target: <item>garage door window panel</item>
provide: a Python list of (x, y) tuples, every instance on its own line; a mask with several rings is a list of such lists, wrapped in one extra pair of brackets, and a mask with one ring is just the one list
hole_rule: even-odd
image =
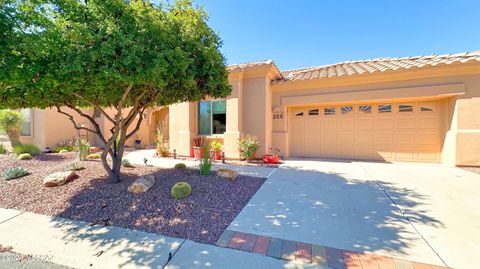
[(335, 115), (336, 112), (336, 108), (334, 107), (330, 107), (328, 108), (324, 108), (324, 115)]
[(319, 109), (311, 109), (308, 111), (308, 115), (311, 116), (315, 116), (320, 114)]
[(387, 105), (383, 104), (384, 105), (378, 105), (378, 112), (381, 113), (388, 113), (392, 112), (392, 105), (388, 104)]
[(413, 105), (405, 104), (400, 104), (399, 107), (399, 112), (413, 112)]
[(368, 114), (372, 112), (372, 106), (370, 105), (360, 105), (359, 108), (359, 112), (363, 113)]
[(345, 115), (347, 114), (351, 114), (353, 110), (353, 107), (351, 106), (342, 106), (341, 109), (341, 113)]

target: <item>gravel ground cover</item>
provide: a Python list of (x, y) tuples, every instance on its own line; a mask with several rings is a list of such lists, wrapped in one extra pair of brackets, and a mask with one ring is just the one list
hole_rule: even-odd
[[(19, 161), (12, 155), (0, 155), (0, 172), (12, 167), (24, 166), (31, 174), (27, 176), (9, 181), (0, 178), (0, 207), (23, 210), (46, 215), (57, 216), (104, 225), (111, 225), (184, 238), (203, 243), (214, 243), (264, 182), (266, 179), (239, 175), (234, 182), (214, 175), (200, 176), (198, 170), (192, 169), (179, 170), (142, 166), (121, 169), (124, 174), (121, 183), (113, 184), (109, 183), (99, 161), (89, 161), (81, 162), (85, 169), (77, 172), (79, 178), (63, 186), (50, 188), (42, 187), (43, 178), (50, 173), (66, 170), (66, 165), (75, 160), (75, 152), (65, 154), (42, 154), (28, 161)], [(127, 192), (127, 188), (139, 175), (153, 174), (156, 181), (153, 187), (145, 193), (135, 194)], [(192, 187), (192, 195), (182, 200), (176, 200), (171, 197), (170, 189), (178, 181), (187, 181)]]

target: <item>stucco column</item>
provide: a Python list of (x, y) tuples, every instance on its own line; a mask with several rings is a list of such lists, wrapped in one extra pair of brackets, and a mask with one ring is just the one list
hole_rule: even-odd
[(226, 101), (226, 131), (224, 134), (224, 150), (226, 158), (232, 158), (236, 159), (239, 158), (238, 145), (238, 140), (242, 136), (243, 108), (243, 82), (242, 77), (240, 74), (232, 84), (232, 92), (230, 96)]
[(196, 120), (195, 113), (196, 103), (189, 103), (185, 102), (185, 103), (174, 104), (169, 107), (169, 127), (170, 149), (172, 152), (175, 148), (177, 153), (180, 156), (193, 156), (193, 143), (192, 139), (196, 134)]

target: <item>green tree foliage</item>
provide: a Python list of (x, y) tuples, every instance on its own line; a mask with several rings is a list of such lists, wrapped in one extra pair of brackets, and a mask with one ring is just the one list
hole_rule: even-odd
[[(77, 130), (84, 129), (96, 134), (105, 146), (102, 156), (102, 163), (111, 178), (117, 183), (120, 179), (120, 170), (125, 140), (133, 136), (139, 129), (145, 108), (189, 101), (196, 101), (206, 96), (224, 97), (231, 93), (224, 57), (220, 52), (221, 40), (207, 24), (207, 15), (204, 10), (193, 6), (190, 0), (180, 0), (172, 4), (163, 3), (159, 6), (146, 1), (104, 0), (0, 0), (0, 71), (0, 108), (42, 108), (53, 107), (70, 119)], [(113, 127), (109, 130), (103, 130), (95, 120), (94, 116), (85, 112), (85, 107), (94, 107)], [(72, 113), (80, 114), (82, 121), (88, 121), (90, 126), (82, 126), (76, 123)], [(107, 115), (105, 108), (111, 108), (114, 112)], [(107, 162), (107, 156), (112, 157), (112, 163)], [(118, 144), (114, 141), (119, 137)]]

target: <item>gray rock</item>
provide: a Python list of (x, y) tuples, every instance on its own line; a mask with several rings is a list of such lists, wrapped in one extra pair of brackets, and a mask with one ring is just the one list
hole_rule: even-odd
[(139, 178), (133, 183), (128, 187), (128, 191), (134, 193), (142, 193), (147, 191), (152, 187), (155, 182), (155, 179), (153, 175), (147, 175)]
[(45, 177), (43, 181), (43, 185), (46, 187), (54, 187), (63, 185), (73, 180), (77, 177), (77, 174), (73, 171), (67, 171), (65, 172), (56, 172), (49, 175)]

